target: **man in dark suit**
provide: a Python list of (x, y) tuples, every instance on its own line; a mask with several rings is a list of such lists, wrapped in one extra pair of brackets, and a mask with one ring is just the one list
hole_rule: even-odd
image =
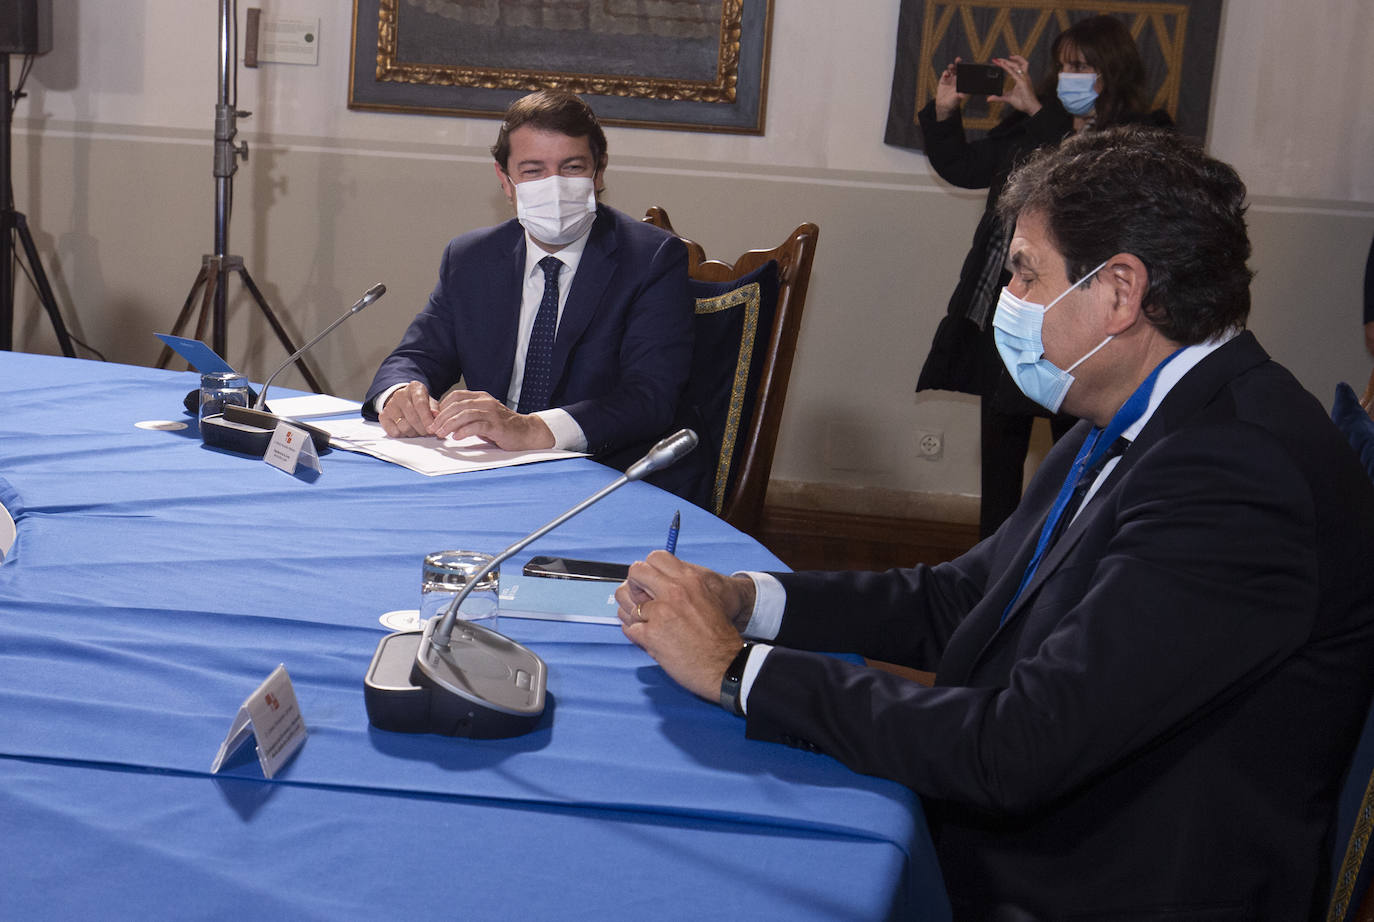
[[(1029, 397), (1084, 420), (1051, 451), (1017, 510), (995, 534), (952, 563), (882, 573), (714, 574), (658, 551), (634, 565), (617, 593), (624, 630), (686, 688), (746, 716), (748, 735), (827, 753), (861, 772), (897, 779), (923, 796), (957, 919), (1296, 920), (1322, 914), (1335, 800), (1374, 688), (1374, 486), (1320, 405), (1243, 330), (1249, 304), (1244, 188), (1235, 172), (1179, 138), (1138, 128), (1079, 135), (1023, 166), (1004, 193), (1004, 215), (1015, 224), (1011, 279), (993, 319), (1004, 360)], [(937, 673), (934, 687), (805, 650), (848, 651)]]
[(383, 361), (364, 402), (364, 414), (379, 419), (390, 437), (477, 435), (506, 449), (561, 448), (589, 452), (599, 459), (623, 468), (669, 428), (689, 370), (692, 346), (693, 303), (687, 290), (686, 250), (680, 239), (597, 202), (607, 161), (605, 136), (589, 106), (564, 91), (539, 91), (515, 101), (507, 111), (493, 153), (498, 181), (517, 214), (516, 219), (454, 238), (445, 250), (436, 287), (394, 351)]

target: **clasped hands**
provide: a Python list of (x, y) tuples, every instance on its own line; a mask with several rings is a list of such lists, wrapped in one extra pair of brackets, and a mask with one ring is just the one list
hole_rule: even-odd
[(742, 645), (741, 633), (753, 612), (755, 597), (754, 581), (746, 576), (728, 576), (681, 560), (665, 551), (658, 550), (630, 566), (627, 580), (616, 589), (615, 596), (624, 635), (655, 659), (677, 683), (708, 701), (718, 702), (724, 674)]
[(553, 433), (538, 415), (516, 413), (486, 392), (452, 389), (436, 402), (422, 382), (412, 381), (391, 394), (379, 413), (379, 419), (388, 437), (414, 437), (430, 435), (440, 438), (477, 436), (504, 450), (525, 450), (551, 448), (556, 444)]

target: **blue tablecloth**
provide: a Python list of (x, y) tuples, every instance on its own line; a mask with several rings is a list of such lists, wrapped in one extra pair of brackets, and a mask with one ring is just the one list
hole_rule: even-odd
[[(266, 917), (340, 919), (366, 915), (483, 918), (509, 913), (532, 918), (947, 918), (948, 910), (918, 801), (902, 786), (852, 773), (829, 759), (745, 739), (741, 721), (683, 691), (613, 626), (503, 618), (501, 631), (535, 650), (548, 663), (550, 708), (536, 732), (512, 740), (476, 741), (378, 731), (366, 722), (361, 679), (381, 635), (380, 613), (417, 606), (420, 557), (444, 547), (497, 551), (609, 482), (614, 473), (583, 459), (432, 479), (348, 451), (325, 454), (322, 474), (288, 475), (260, 461), (204, 447), (195, 430), (138, 429), (139, 420), (180, 418), (180, 397), (197, 383), (192, 374), (0, 352), (0, 501), (17, 520), (18, 539), (0, 569), (0, 917)], [(521, 552), (508, 569), (539, 553), (630, 561), (661, 545), (674, 510), (683, 509), (679, 556), (719, 569), (781, 568), (769, 552), (707, 513), (646, 485), (633, 483)], [(310, 736), (296, 758), (270, 782), (248, 755), (213, 777), (207, 770), (241, 702), (279, 662), (290, 672)]]

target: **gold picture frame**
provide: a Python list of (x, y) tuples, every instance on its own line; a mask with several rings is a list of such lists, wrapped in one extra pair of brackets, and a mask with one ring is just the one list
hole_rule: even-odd
[(625, 0), (354, 0), (353, 42), (348, 105), (354, 109), (446, 115), (499, 117), (512, 100), (537, 88), (563, 88), (584, 97), (605, 124), (762, 135), (764, 126), (772, 0), (691, 0), (651, 6)]

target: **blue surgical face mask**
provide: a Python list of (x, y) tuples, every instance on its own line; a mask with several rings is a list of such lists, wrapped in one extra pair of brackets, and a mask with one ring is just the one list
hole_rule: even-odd
[(1098, 74), (1093, 73), (1060, 73), (1058, 77), (1057, 95), (1066, 110), (1074, 116), (1084, 116), (1093, 111), (1098, 95), (1095, 86)]
[(1082, 278), (1074, 283), (1047, 305), (1043, 306), (1017, 297), (1007, 288), (1002, 289), (993, 319), (994, 339), (999, 355), (1019, 388), (1028, 398), (1056, 414), (1075, 379), (1071, 372), (1113, 339), (1110, 335), (1064, 371), (1044, 357), (1042, 326), (1045, 313), (1084, 280), (1091, 278), (1106, 265), (1105, 261)]

